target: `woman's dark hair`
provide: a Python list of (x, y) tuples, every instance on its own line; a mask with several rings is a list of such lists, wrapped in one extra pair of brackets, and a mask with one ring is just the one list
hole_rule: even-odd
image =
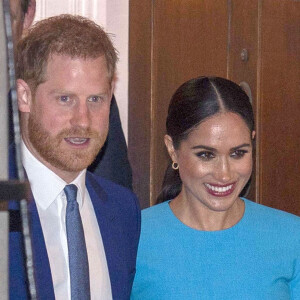
[[(251, 133), (254, 129), (254, 117), (252, 107), (248, 97), (242, 88), (232, 81), (218, 77), (200, 77), (189, 80), (180, 86), (172, 97), (169, 105), (168, 114), (166, 122), (166, 126), (167, 134), (172, 138), (174, 148), (178, 149), (182, 140), (187, 138), (190, 132), (202, 122), (208, 118), (213, 116), (218, 113), (225, 112), (232, 112), (240, 115), (245, 122)], [(172, 199), (180, 193), (182, 184), (178, 170), (173, 170), (170, 163), (165, 174), (161, 192), (157, 199), (157, 203)]]

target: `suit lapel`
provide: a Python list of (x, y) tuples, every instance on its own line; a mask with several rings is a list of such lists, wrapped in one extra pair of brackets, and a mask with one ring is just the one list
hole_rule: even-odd
[(106, 193), (97, 182), (89, 172), (87, 172), (86, 183), (87, 188), (92, 202), (102, 237), (108, 268), (109, 272), (112, 291), (113, 299), (119, 298), (116, 294), (117, 288), (118, 283), (115, 276), (118, 272), (118, 263), (116, 260), (117, 255), (116, 255), (114, 250), (118, 242), (119, 236), (115, 234), (114, 223), (115, 217), (114, 210), (110, 202)]
[(42, 229), (36, 205), (34, 200), (29, 202), (28, 208), (30, 212), (31, 230), (32, 244), (32, 248), (34, 263), (35, 277), (37, 293), (38, 299), (55, 299), (52, 278), (49, 261)]

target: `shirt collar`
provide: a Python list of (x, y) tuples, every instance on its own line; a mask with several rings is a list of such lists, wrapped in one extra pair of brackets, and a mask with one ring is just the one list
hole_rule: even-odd
[(85, 197), (85, 193), (86, 189), (85, 184), (86, 173), (86, 169), (85, 169), (79, 173), (79, 175), (69, 184), (74, 184), (77, 186), (78, 190), (77, 200), (80, 208), (82, 207)]
[[(23, 165), (26, 171), (27, 175), (31, 188), (31, 190), (35, 200), (42, 209), (47, 209), (55, 200), (63, 190), (67, 183), (52, 171), (43, 164), (30, 152), (22, 140), (21, 146)], [(85, 185), (86, 169), (85, 169), (79, 173), (79, 174), (71, 183), (76, 185), (79, 191), (77, 199), (80, 207), (82, 206), (85, 195)]]

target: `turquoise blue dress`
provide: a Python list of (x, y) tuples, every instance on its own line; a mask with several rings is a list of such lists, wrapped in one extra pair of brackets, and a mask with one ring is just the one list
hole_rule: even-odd
[(300, 218), (294, 215), (257, 204), (244, 198), (245, 212), (243, 218), (235, 225), (229, 229), (218, 231), (202, 231), (193, 229), (185, 225), (175, 217), (171, 210), (168, 202), (157, 205), (142, 211), (142, 227), (137, 262), (137, 271), (132, 289), (131, 300), (191, 300), (201, 299), (210, 300), (216, 299), (227, 300), (277, 300), (300, 299)]

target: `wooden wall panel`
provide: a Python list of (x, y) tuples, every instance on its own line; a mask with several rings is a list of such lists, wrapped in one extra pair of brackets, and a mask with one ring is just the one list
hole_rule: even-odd
[(300, 183), (300, 71), (300, 2), (289, 0), (262, 0), (261, 45), (262, 58), (261, 63), (261, 97), (260, 108), (261, 112), (260, 129), (261, 135), (260, 142), (261, 146), (260, 157), (260, 186), (262, 203), (271, 206), (300, 215), (299, 187)]
[(180, 85), (187, 80), (202, 75), (216, 75), (226, 77), (226, 61), (228, 28), (227, 5), (227, 1), (195, 0), (165, 0), (163, 1), (153, 1), (154, 5), (153, 51), (152, 100), (153, 101), (152, 110), (151, 175), (151, 204), (154, 204), (156, 198), (159, 193), (168, 160), (168, 156), (164, 146), (163, 137), (165, 133), (165, 123), (167, 114), (167, 110), (171, 96)]
[[(229, 9), (230, 27), (228, 62), (228, 78), (239, 84), (247, 84), (250, 88), (255, 116), (258, 114), (257, 107), (257, 72), (259, 52), (258, 43), (259, 32), (258, 29), (259, 24), (258, 3), (257, 1), (249, 0), (231, 0)], [(255, 151), (254, 156), (254, 163), (253, 174), (251, 180), (251, 185), (246, 198), (256, 201), (256, 196), (259, 192), (256, 184), (255, 184), (259, 177), (256, 174), (256, 170), (259, 170), (259, 166), (255, 166), (259, 161), (256, 160), (256, 154), (259, 154), (259, 151)], [(256, 142), (259, 146), (259, 134), (257, 131)]]
[[(238, 83), (247, 82), (251, 89), (256, 120), (257, 142), (255, 184), (249, 196), (252, 200), (300, 215), (299, 193), (300, 173), (300, 121), (300, 0), (217, 0), (156, 0), (130, 0), (130, 54), (129, 115), (129, 153), (134, 175), (134, 189), (144, 207), (154, 204), (160, 189), (168, 159), (163, 140), (165, 132), (165, 122), (169, 101), (176, 88), (186, 80), (201, 75), (214, 75), (226, 77)], [(248, 51), (248, 59), (242, 61), (241, 53), (244, 48)]]
[(150, 184), (150, 151), (151, 147), (150, 143), (151, 139), (151, 55), (152, 43), (151, 39), (152, 31), (152, 6), (151, 1), (145, 0), (131, 0), (130, 3), (129, 54), (129, 102), (128, 125), (128, 153), (133, 172), (133, 188), (139, 198), (140, 202), (142, 208), (149, 206)]

